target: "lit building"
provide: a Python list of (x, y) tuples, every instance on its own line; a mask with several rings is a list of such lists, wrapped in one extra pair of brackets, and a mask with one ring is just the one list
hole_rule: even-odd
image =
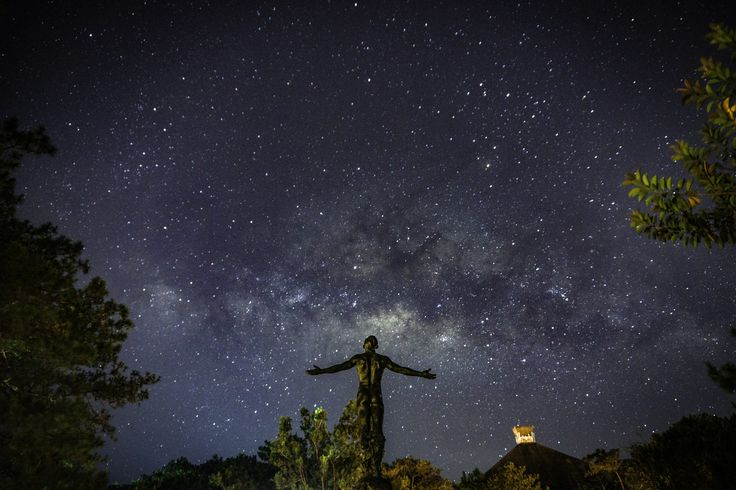
[(545, 446), (536, 442), (536, 437), (534, 431), (534, 426), (530, 425), (512, 427), (517, 445), (499, 461), (488, 470), (486, 476), (490, 476), (499, 471), (508, 463), (525, 467), (527, 473), (538, 475), (543, 488), (548, 486), (550, 490), (574, 490), (579, 488), (585, 483), (587, 466), (582, 460)]

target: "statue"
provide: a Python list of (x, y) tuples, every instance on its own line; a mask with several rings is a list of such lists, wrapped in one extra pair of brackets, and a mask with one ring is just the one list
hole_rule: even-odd
[(377, 338), (372, 335), (366, 338), (363, 345), (365, 352), (353, 356), (345, 362), (325, 368), (315, 367), (306, 371), (309, 375), (317, 375), (329, 373), (334, 373), (356, 367), (359, 381), (359, 387), (357, 395), (358, 421), (360, 428), (360, 441), (365, 455), (364, 467), (367, 478), (375, 481), (384, 481), (381, 477), (381, 466), (384, 453), (385, 439), (383, 432), (383, 421), (384, 409), (381, 388), (381, 381), (383, 373), (386, 368), (392, 371), (409, 376), (416, 376), (434, 380), (436, 376), (430, 369), (419, 371), (397, 365), (389, 358), (374, 352), (378, 346)]

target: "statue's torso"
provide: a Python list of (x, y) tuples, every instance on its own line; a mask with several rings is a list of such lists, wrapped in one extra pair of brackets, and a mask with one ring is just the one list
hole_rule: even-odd
[(354, 356), (356, 368), (358, 373), (360, 388), (363, 390), (367, 390), (380, 393), (381, 387), (381, 381), (383, 372), (387, 364), (388, 358), (379, 354), (367, 352)]

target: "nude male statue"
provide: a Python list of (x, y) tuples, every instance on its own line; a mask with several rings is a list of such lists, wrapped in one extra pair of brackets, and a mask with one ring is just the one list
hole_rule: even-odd
[(359, 387), (357, 395), (358, 419), (361, 429), (361, 442), (363, 449), (367, 452), (366, 471), (373, 476), (380, 477), (381, 473), (381, 467), (384, 451), (385, 438), (383, 434), (383, 422), (384, 408), (381, 390), (381, 381), (383, 373), (386, 368), (392, 371), (409, 376), (416, 376), (434, 380), (436, 376), (430, 369), (419, 371), (400, 366), (392, 361), (389, 357), (375, 353), (379, 341), (372, 335), (366, 338), (363, 345), (365, 352), (353, 356), (345, 362), (325, 368), (315, 367), (306, 371), (309, 375), (317, 375), (329, 373), (334, 373), (356, 367), (359, 381)]

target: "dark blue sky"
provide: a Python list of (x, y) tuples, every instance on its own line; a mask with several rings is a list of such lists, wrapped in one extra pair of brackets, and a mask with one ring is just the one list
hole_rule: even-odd
[(57, 222), (62, 232), (85, 243), (93, 272), (105, 278), (115, 299), (130, 306), (136, 324), (122, 355), (130, 367), (157, 372), (163, 378), (143, 404), (116, 414), (119, 440), (106, 446), (112, 480), (126, 481), (182, 455), (197, 463), (214, 454), (250, 453), (276, 434), (279, 415), (296, 415), (300, 406), (325, 406), (333, 422), (357, 388), (354, 373), (312, 378), (303, 373), (311, 364), (330, 365), (360, 351), (364, 336), (376, 334), (381, 352), (401, 364), (438, 372), (434, 381), (385, 375), (387, 461), (408, 454), (430, 460), (452, 478), (477, 466), (485, 471), (513, 446), (513, 424), (534, 424), (539, 442), (580, 458), (596, 449), (629, 446), (690, 412), (729, 413), (731, 400), (706, 378), (703, 361), (723, 362), (735, 353), (727, 332), (736, 319), (734, 250), (691, 249), (651, 242), (630, 232), (626, 216), (633, 203), (620, 186), (624, 173), (638, 167), (678, 175), (680, 168), (670, 161), (668, 146), (683, 137), (695, 143), (704, 114), (680, 105), (675, 89), (695, 73), (700, 55), (716, 54), (704, 40), (710, 22), (736, 18), (732, 2), (608, 2), (603, 6), (582, 6), (582, 2), (320, 2), (284, 3), (151, 2), (28, 2), (3, 9), (0, 24), (6, 40), (0, 48), (0, 116), (17, 115), (25, 125), (45, 124), (59, 149), (57, 157), (29, 160), (19, 172), (19, 188), (28, 196), (21, 213), (32, 220)]

